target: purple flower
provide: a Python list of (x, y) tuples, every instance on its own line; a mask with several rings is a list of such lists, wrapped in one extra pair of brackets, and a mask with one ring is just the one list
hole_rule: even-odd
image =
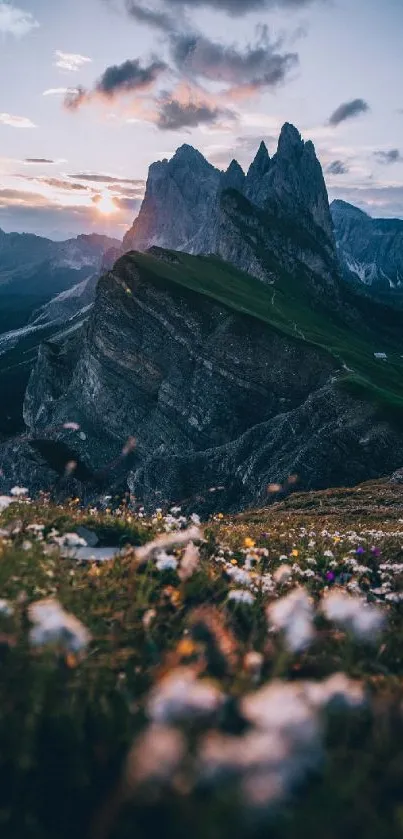
[(372, 547), (371, 550), (371, 554), (372, 552), (373, 556), (378, 557), (382, 554), (381, 553), (380, 549), (376, 547)]
[(365, 553), (365, 549), (361, 546), (358, 546), (356, 550), (356, 554), (361, 555)]
[(328, 582), (333, 582), (335, 579), (335, 575), (332, 571), (328, 571), (326, 574), (326, 580), (330, 581)]

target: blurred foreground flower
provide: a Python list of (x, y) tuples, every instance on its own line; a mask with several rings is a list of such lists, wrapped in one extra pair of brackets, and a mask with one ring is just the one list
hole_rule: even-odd
[(306, 648), (312, 640), (314, 636), (313, 619), (313, 608), (311, 599), (303, 588), (297, 588), (285, 597), (269, 605), (267, 609), (267, 617), (269, 622), (274, 628), (283, 630), (285, 634), (286, 643), (289, 649), (293, 652), (298, 652)]
[(219, 709), (224, 701), (223, 695), (215, 683), (198, 679), (192, 669), (184, 667), (175, 669), (163, 678), (152, 690), (147, 705), (147, 711), (150, 718), (154, 721), (160, 723), (173, 723), (182, 721), (186, 719), (197, 719), (209, 717)]
[(76, 652), (84, 650), (91, 640), (91, 635), (82, 622), (74, 616), (64, 610), (59, 600), (48, 598), (31, 604), (28, 610), (29, 619), (34, 625), (30, 632), (30, 643), (36, 646), (44, 646), (48, 644), (59, 644), (69, 651)]
[(384, 622), (384, 616), (377, 607), (366, 603), (362, 598), (350, 596), (343, 591), (335, 590), (323, 598), (321, 608), (323, 613), (327, 619), (350, 631), (358, 638), (364, 640), (374, 640), (379, 634), (382, 629)]

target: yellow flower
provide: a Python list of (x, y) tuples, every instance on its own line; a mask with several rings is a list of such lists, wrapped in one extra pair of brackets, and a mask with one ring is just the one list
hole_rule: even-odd
[(297, 557), (299, 556), (299, 551), (297, 549), (293, 549), (291, 555), (291, 556), (296, 558)]
[(222, 513), (218, 513), (217, 516), (217, 518), (221, 520), (222, 518), (223, 520), (224, 516)]
[(251, 548), (255, 547), (255, 541), (249, 537), (246, 537), (244, 541), (244, 544), (246, 548)]
[(184, 639), (179, 642), (177, 649), (178, 654), (182, 656), (186, 657), (190, 656), (196, 652), (196, 646), (192, 640), (189, 637), (188, 639)]
[(232, 559), (231, 562), (232, 565), (236, 565), (238, 564), (236, 559)]

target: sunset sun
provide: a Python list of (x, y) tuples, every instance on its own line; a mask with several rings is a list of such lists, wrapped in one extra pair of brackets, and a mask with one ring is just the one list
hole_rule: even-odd
[(111, 215), (117, 212), (118, 208), (113, 198), (110, 194), (104, 194), (97, 203), (96, 206), (99, 213), (106, 216)]

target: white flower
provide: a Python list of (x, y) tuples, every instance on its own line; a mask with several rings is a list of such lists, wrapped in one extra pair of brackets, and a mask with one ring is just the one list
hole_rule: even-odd
[(303, 650), (308, 646), (312, 639), (314, 634), (313, 623), (313, 609), (311, 600), (306, 592), (303, 588), (296, 588), (285, 597), (280, 600), (273, 603), (267, 608), (267, 616), (272, 625), (277, 629), (281, 629), (284, 631), (287, 645), (291, 651), (296, 652)]
[(29, 490), (28, 489), (23, 487), (16, 486), (11, 489), (10, 494), (15, 497), (22, 497), (28, 495)]
[(156, 786), (165, 784), (169, 782), (179, 767), (186, 753), (186, 741), (182, 733), (175, 729), (164, 725), (152, 724), (136, 740), (126, 759), (125, 773), (124, 778), (126, 787), (130, 790), (135, 789), (140, 785), (150, 784), (154, 793)]
[(0, 496), (0, 513), (7, 509), (9, 505), (16, 502), (16, 499), (12, 497), (8, 496)]
[(32, 603), (28, 611), (30, 620), (34, 625), (30, 632), (30, 641), (33, 645), (42, 646), (49, 644), (59, 644), (71, 651), (78, 652), (84, 649), (89, 644), (91, 637), (89, 632), (79, 619), (65, 611), (58, 600), (50, 598)]
[(224, 701), (224, 696), (215, 684), (197, 679), (195, 673), (189, 668), (184, 667), (175, 669), (166, 675), (152, 690), (147, 703), (147, 713), (152, 720), (159, 723), (174, 723), (182, 720), (207, 717), (219, 709)]
[(252, 605), (255, 599), (252, 593), (246, 590), (239, 589), (230, 591), (229, 596), (228, 594), (228, 599), (236, 602), (248, 605)]
[(5, 616), (8, 617), (12, 616), (14, 612), (14, 609), (9, 603), (6, 599), (0, 599), (0, 614)]
[(370, 640), (377, 636), (381, 630), (384, 622), (384, 617), (377, 607), (368, 604), (362, 598), (349, 596), (342, 591), (334, 590), (322, 599), (322, 610), (327, 619), (346, 629), (351, 631), (359, 638), (365, 640)]
[(63, 425), (63, 428), (67, 430), (78, 431), (80, 430), (80, 426), (78, 423), (74, 422), (68, 422)]
[(252, 583), (252, 579), (250, 575), (246, 570), (239, 568), (235, 566), (229, 565), (226, 572), (234, 582), (238, 585), (250, 586)]
[(194, 525), (198, 526), (201, 524), (201, 520), (198, 514), (193, 513), (192, 515), (191, 513), (190, 519)]
[(325, 550), (323, 555), (326, 557), (331, 558), (335, 557), (334, 556), (333, 552), (330, 550)]
[(156, 567), (158, 571), (176, 570), (178, 565), (178, 561), (174, 556), (170, 555), (163, 551), (162, 551), (156, 555)]
[(290, 566), (283, 564), (274, 572), (273, 577), (276, 583), (280, 585), (288, 581), (292, 575), (292, 570)]
[(196, 547), (193, 542), (189, 542), (182, 557), (178, 573), (179, 577), (183, 582), (191, 578), (197, 569), (200, 561), (200, 553), (199, 548)]

